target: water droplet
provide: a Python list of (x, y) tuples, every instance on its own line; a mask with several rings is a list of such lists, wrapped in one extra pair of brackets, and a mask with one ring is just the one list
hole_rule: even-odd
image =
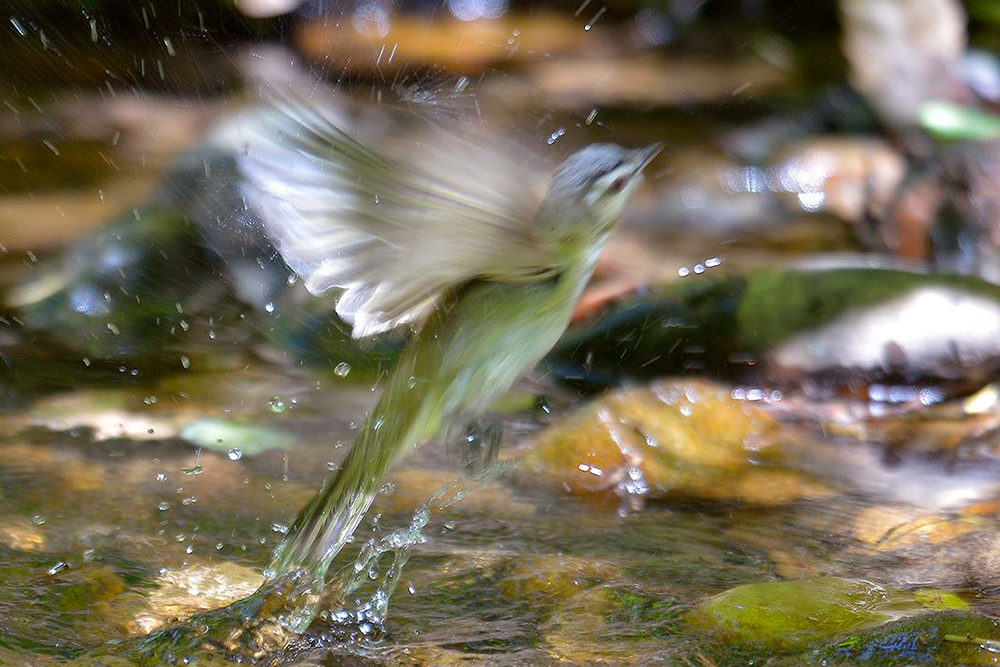
[(231, 448), (228, 453), (228, 458), (233, 461), (241, 460), (243, 454), (242, 450), (238, 448)]
[(184, 319), (180, 320), (179, 325), (182, 330), (186, 332), (190, 329), (190, 326)]
[(188, 545), (185, 549), (185, 553), (188, 554), (192, 554), (194, 551), (194, 546), (192, 545)]
[(722, 264), (722, 260), (717, 257), (712, 257), (705, 260), (704, 264), (706, 268), (713, 268), (718, 266)]
[(68, 569), (69, 565), (64, 561), (59, 561), (48, 570), (48, 575), (55, 575), (67, 569)]
[(417, 380), (414, 376), (410, 376), (408, 379), (407, 385), (409, 389), (414, 389), (417, 384)]
[(196, 496), (190, 496), (183, 499), (182, 500), (182, 505), (187, 506), (193, 504), (197, 502), (197, 500)]
[(84, 357), (82, 360), (84, 365), (87, 367), (89, 367), (91, 366), (91, 362), (89, 358)]
[(349, 363), (345, 362), (341, 362), (336, 365), (334, 369), (334, 373), (338, 376), (343, 378), (347, 376), (351, 372), (351, 367)]
[(160, 502), (157, 506), (158, 510), (161, 511), (165, 511), (169, 510), (171, 506), (171, 502), (163, 501), (165, 502)]
[(280, 398), (276, 397), (272, 397), (267, 404), (270, 410), (275, 413), (282, 413), (285, 409), (285, 404)]
[(158, 401), (157, 397), (155, 396), (148, 396), (143, 399), (144, 404), (148, 405), (152, 405), (157, 403)]
[(200, 475), (203, 471), (202, 465), (197, 465), (187, 468), (182, 468), (182, 472), (184, 475), (193, 476)]
[(39, 514), (37, 514), (32, 516), (31, 520), (34, 525), (39, 526), (44, 525), (46, 521), (46, 516)]
[(180, 360), (181, 364), (184, 369), (188, 369), (191, 367), (191, 363), (188, 357), (183, 355), (180, 358)]
[(120, 334), (120, 330), (119, 329), (115, 324), (111, 323), (107, 323), (107, 328), (109, 332), (116, 336)]
[(287, 525), (280, 523), (271, 523), (271, 530), (276, 533), (285, 534), (288, 532), (289, 528)]
[(679, 277), (686, 277), (691, 274), (690, 273), (690, 269), (686, 267), (680, 267), (677, 272)]
[(165, 472), (159, 472), (154, 475), (154, 480), (158, 482), (163, 482), (167, 480), (167, 476)]
[(566, 134), (566, 130), (563, 128), (559, 128), (548, 137), (547, 142), (548, 145), (552, 145), (560, 138)]
[(273, 302), (267, 302), (264, 307), (265, 311), (268, 313), (273, 313), (275, 310), (275, 306)]
[(287, 285), (291, 286), (296, 284), (298, 280), (298, 276), (295, 274), (290, 274), (287, 279), (286, 281)]

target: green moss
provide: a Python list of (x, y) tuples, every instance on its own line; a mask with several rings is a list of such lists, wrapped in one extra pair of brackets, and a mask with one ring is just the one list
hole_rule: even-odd
[(739, 304), (736, 321), (740, 342), (752, 351), (764, 352), (791, 336), (829, 323), (848, 310), (876, 305), (900, 296), (917, 287), (935, 286), (950, 287), (1000, 300), (1000, 289), (973, 277), (953, 275), (932, 275), (881, 269), (847, 269), (823, 271), (791, 271), (779, 269), (768, 269), (748, 273), (745, 292)]
[(606, 620), (610, 628), (621, 628), (627, 631), (630, 636), (639, 637), (663, 637), (676, 635), (683, 623), (686, 606), (674, 598), (661, 598), (653, 597), (631, 590), (612, 588), (605, 591), (609, 604)]
[(789, 650), (828, 640), (842, 634), (882, 624), (900, 617), (918, 614), (928, 608), (911, 594), (886, 589), (868, 582), (830, 577), (790, 581), (757, 583), (739, 586), (701, 602), (687, 617), (691, 625), (743, 645)]
[(845, 667), (863, 664), (867, 667), (902, 667), (911, 665), (956, 666), (994, 665), (1000, 644), (1000, 625), (996, 620), (960, 611), (943, 611), (900, 620), (848, 637), (812, 653), (807, 664), (800, 657), (793, 661), (780, 662), (781, 666), (808, 664), (820, 664), (830, 667)]

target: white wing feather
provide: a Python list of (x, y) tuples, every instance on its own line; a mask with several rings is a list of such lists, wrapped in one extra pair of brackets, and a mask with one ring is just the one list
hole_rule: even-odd
[(542, 252), (530, 225), (545, 181), (538, 166), (490, 134), (459, 136), (429, 125), (408, 141), (388, 142), (381, 153), (365, 147), (338, 127), (344, 122), (306, 98), (289, 93), (273, 104), (275, 110), (240, 162), (246, 195), (287, 264), (303, 278), (306, 287), (317, 296), (336, 286), (343, 289), (336, 312), (353, 326), (354, 337), (368, 336), (427, 316), (444, 293), (472, 279), (515, 280), (537, 279), (552, 270), (552, 259)]

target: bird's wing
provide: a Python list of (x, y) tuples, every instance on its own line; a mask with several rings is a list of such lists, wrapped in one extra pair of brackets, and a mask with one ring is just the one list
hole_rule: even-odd
[(307, 288), (317, 296), (336, 286), (344, 290), (337, 304), (337, 313), (353, 326), (354, 337), (365, 337), (426, 316), (445, 292), (473, 278), (504, 280), (534, 280), (551, 273), (553, 260), (541, 250), (531, 224), (545, 179), (538, 165), (489, 134), (456, 135), (428, 125), (420, 135), (375, 152), (346, 133), (332, 114), (306, 96), (288, 93), (272, 103), (275, 111), (240, 162), (246, 196), (288, 265), (302, 277)]

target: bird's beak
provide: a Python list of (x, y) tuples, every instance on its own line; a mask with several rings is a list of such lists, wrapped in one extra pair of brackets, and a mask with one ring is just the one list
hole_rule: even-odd
[(660, 153), (663, 148), (662, 142), (657, 142), (645, 148), (636, 151), (635, 164), (636, 164), (635, 173), (638, 174)]

